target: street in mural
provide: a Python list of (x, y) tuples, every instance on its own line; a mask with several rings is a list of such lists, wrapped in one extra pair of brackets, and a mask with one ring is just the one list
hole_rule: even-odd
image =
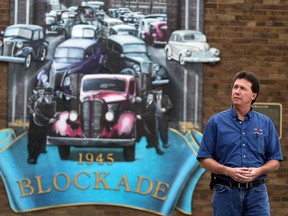
[(129, 11), (123, 12), (116, 9), (102, 10), (103, 5), (91, 5), (86, 4), (72, 5), (64, 9), (53, 9), (46, 14), (44, 27), (34, 24), (12, 24), (3, 31), (3, 39), (0, 43), (1, 52), (0, 61), (9, 62), (9, 109), (8, 114), (9, 128), (0, 130), (0, 173), (6, 189), (12, 211), (18, 213), (75, 205), (114, 205), (146, 211), (160, 215), (172, 215), (175, 209), (187, 214), (192, 214), (192, 196), (198, 182), (205, 170), (200, 168), (196, 156), (201, 139), (202, 63), (215, 64), (220, 60), (220, 51), (216, 48), (210, 47), (203, 32), (193, 30), (177, 30), (167, 36), (167, 14), (147, 16)]

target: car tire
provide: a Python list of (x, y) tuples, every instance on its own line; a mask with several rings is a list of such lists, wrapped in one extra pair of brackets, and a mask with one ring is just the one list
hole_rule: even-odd
[(129, 147), (124, 147), (124, 159), (127, 161), (134, 161), (135, 159), (135, 143), (133, 146)]
[(25, 58), (24, 66), (27, 70), (30, 66), (32, 61), (32, 55), (30, 52)]
[(172, 54), (170, 49), (167, 49), (166, 52), (166, 57), (169, 61), (172, 60)]
[(180, 54), (179, 58), (179, 62), (181, 65), (185, 65), (185, 61), (183, 55), (184, 54)]
[(70, 152), (70, 146), (58, 146), (59, 155), (62, 161), (63, 160), (67, 160), (69, 158)]
[(47, 53), (47, 48), (43, 48), (41, 51), (40, 62), (43, 62), (45, 60)]
[(135, 71), (133, 69), (129, 68), (125, 68), (121, 70), (120, 73), (121, 74), (135, 75)]

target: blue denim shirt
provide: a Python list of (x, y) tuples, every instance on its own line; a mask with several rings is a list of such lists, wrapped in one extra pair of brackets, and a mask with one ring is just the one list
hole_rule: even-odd
[[(237, 118), (237, 114), (232, 107), (230, 109), (219, 113), (210, 118), (205, 128), (197, 159), (202, 158), (212, 158), (221, 164), (231, 167), (259, 167), (265, 164), (269, 160), (277, 160), (282, 161), (283, 159), (279, 137), (273, 123), (272, 123), (271, 119), (266, 116), (251, 109), (249, 113), (245, 117), (243, 122)], [(225, 176), (220, 176), (225, 179), (231, 181), (232, 179)], [(265, 175), (259, 177), (259, 179), (267, 178)]]

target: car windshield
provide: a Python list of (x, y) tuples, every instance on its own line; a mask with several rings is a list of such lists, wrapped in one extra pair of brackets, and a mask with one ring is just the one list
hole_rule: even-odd
[(72, 37), (79, 38), (94, 38), (95, 34), (95, 31), (93, 29), (89, 29), (88, 28), (84, 29), (73, 29), (72, 32)]
[(137, 30), (133, 30), (123, 29), (119, 29), (118, 32), (119, 35), (132, 35), (137, 36), (137, 32), (138, 34)]
[(159, 27), (161, 30), (165, 30), (166, 32), (167, 28), (167, 25), (165, 23), (164, 25), (160, 25)]
[(73, 62), (76, 61), (81, 61), (84, 57), (84, 51), (83, 49), (75, 48), (59, 47), (61, 48), (56, 48), (54, 58), (61, 61), (67, 61), (72, 60)]
[(145, 52), (145, 53), (147, 52), (146, 45), (144, 44), (127, 44), (123, 46), (123, 52), (126, 53), (132, 53), (130, 52), (135, 53), (135, 52), (137, 53), (141, 53)]
[(137, 53), (133, 52), (135, 53), (129, 53), (125, 55), (126, 57), (131, 58), (140, 62), (145, 61), (145, 62), (150, 61), (151, 61), (151, 60), (147, 54), (148, 53)]
[(20, 37), (28, 39), (31, 39), (32, 37), (32, 31), (28, 29), (24, 28), (14, 27), (10, 28), (8, 28), (5, 30), (4, 37)]
[(190, 34), (185, 34), (183, 38), (185, 42), (186, 41), (193, 41), (206, 42), (206, 38), (205, 35), (201, 34), (196, 34), (192, 33)]
[(93, 79), (89, 80), (85, 80), (83, 84), (83, 92), (90, 91), (102, 91), (100, 90), (109, 91), (113, 91), (124, 92), (125, 90), (126, 85), (124, 80), (112, 79)]

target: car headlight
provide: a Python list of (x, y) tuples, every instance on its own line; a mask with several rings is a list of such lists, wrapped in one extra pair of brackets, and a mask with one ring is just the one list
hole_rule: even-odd
[(110, 122), (114, 120), (114, 112), (110, 111), (105, 114), (105, 119)]
[(77, 112), (73, 110), (71, 111), (70, 112), (68, 116), (69, 121), (73, 122), (77, 121), (79, 116), (78, 113), (79, 112)]
[(154, 63), (153, 66), (153, 72), (159, 71), (160, 69), (160, 68), (159, 64)]
[(133, 69), (134, 69), (136, 73), (140, 73), (141, 69), (140, 70), (140, 66), (135, 64), (133, 67)]
[(215, 48), (210, 48), (209, 50), (212, 54), (214, 56), (219, 56), (220, 54), (220, 50), (219, 50)]
[(70, 86), (71, 83), (70, 76), (69, 76), (65, 78), (63, 84), (65, 86)]
[(16, 47), (17, 45), (17, 48), (21, 49), (23, 46), (23, 42), (19, 41), (21, 42), (17, 42)]
[(192, 51), (190, 50), (186, 50), (185, 52), (186, 56), (191, 56), (192, 55)]
[(41, 78), (41, 83), (45, 83), (48, 82), (48, 78), (47, 74), (43, 74), (42, 76), (41, 74), (40, 80)]

